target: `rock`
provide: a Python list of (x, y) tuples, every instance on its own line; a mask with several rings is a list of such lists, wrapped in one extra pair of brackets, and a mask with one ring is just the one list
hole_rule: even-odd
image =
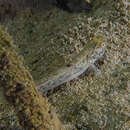
[(87, 11), (91, 9), (92, 8), (91, 3), (91, 1), (89, 0), (70, 0), (72, 1), (66, 0), (56, 0), (57, 2), (58, 7), (62, 8), (62, 9), (67, 11), (69, 12), (73, 12), (77, 11), (75, 12), (80, 11), (87, 10)]

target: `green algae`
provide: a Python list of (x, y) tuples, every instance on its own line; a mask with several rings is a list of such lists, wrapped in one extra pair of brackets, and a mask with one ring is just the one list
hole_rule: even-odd
[[(43, 130), (54, 129), (61, 130), (62, 128), (61, 124), (56, 115), (53, 111), (52, 113), (52, 108), (50, 104), (48, 103), (47, 99), (43, 98), (37, 91), (35, 87), (35, 84), (32, 77), (28, 71), (24, 66), (23, 61), (24, 60), (17, 55), (16, 48), (12, 43), (12, 39), (5, 30), (4, 32), (0, 26), (0, 74), (1, 72), (0, 83), (1, 93), (3, 93), (3, 97), (2, 98), (6, 99), (8, 103), (14, 106), (15, 112), (14, 112), (17, 116), (19, 120), (19, 124), (25, 129), (36, 130)], [(3, 99), (2, 100), (3, 104), (1, 105), (5, 105), (5, 103)], [(51, 114), (47, 112), (50, 110)], [(3, 126), (0, 126), (1, 130)], [(4, 112), (2, 111), (2, 113), (6, 113)], [(2, 124), (0, 124), (0, 125), (4, 125)], [(41, 113), (40, 115), (38, 114)]]
[[(19, 128), (20, 130), (22, 129), (19, 123), (19, 120), (17, 116), (14, 108), (12, 104), (9, 103), (5, 96), (5, 90), (3, 86), (6, 84), (2, 84), (1, 79), (2, 81), (5, 77), (5, 76), (2, 70), (1, 69), (8, 69), (5, 67), (3, 67), (3, 63), (6, 67), (6, 63), (5, 60), (2, 60), (2, 57), (0, 57), (0, 129), (8, 129), (6, 128), (10, 129), (12, 128), (16, 129)], [(4, 27), (0, 26), (0, 47), (1, 51), (0, 52), (0, 56), (6, 49), (6, 51), (10, 48), (10, 44), (11, 45), (13, 41), (11, 37), (10, 38), (9, 34), (4, 31)]]

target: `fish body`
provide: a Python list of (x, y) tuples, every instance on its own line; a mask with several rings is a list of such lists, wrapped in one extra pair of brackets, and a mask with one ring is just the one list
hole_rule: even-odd
[(97, 72), (99, 71), (96, 66), (96, 64), (99, 60), (103, 60), (105, 56), (105, 47), (104, 45), (100, 47), (95, 46), (95, 49), (90, 49), (94, 51), (88, 51), (88, 47), (83, 50), (80, 54), (81, 55), (77, 56), (75, 60), (70, 64), (73, 64), (67, 67), (68, 66), (66, 66), (62, 68), (56, 73), (49, 78), (48, 80), (43, 83), (42, 83), (37, 87), (39, 91), (39, 92), (44, 93), (46, 94), (47, 92), (52, 90), (57, 87), (65, 83), (77, 78), (84, 73), (86, 73), (90, 71), (91, 70), (93, 70)]

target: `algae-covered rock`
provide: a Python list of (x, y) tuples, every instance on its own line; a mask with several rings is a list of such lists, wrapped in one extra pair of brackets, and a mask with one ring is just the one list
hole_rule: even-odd
[[(5, 31), (4, 32), (2, 27), (0, 27), (0, 91), (1, 89), (0, 95), (1, 97), (0, 104), (10, 103), (14, 106), (17, 117), (18, 115), (19, 122), (23, 129), (32, 130), (61, 130), (62, 128), (61, 124), (57, 117), (53, 111), (51, 106), (48, 102), (47, 99), (43, 98), (37, 91), (35, 87), (35, 84), (30, 74), (25, 68), (23, 64), (23, 59), (17, 55), (15, 46), (13, 45), (13, 41), (11, 37)], [(2, 121), (0, 124), (2, 128)], [(3, 113), (7, 113), (6, 110), (5, 112), (1, 112)]]

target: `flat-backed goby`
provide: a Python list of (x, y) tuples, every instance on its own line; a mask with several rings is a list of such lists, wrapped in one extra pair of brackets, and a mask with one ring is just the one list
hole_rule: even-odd
[(97, 63), (98, 65), (99, 61), (103, 61), (105, 57), (105, 52), (106, 44), (102, 40), (97, 42), (93, 40), (89, 42), (88, 43), (80, 53), (78, 56), (76, 56), (70, 65), (63, 67), (60, 69), (47, 80), (42, 83), (37, 87), (40, 93), (42, 93), (46, 94), (50, 91), (54, 90), (57, 86), (58, 87), (63, 84), (77, 78), (83, 74), (85, 73), (86, 74), (90, 71), (92, 70), (97, 72), (101, 72), (100, 71), (97, 67)]

